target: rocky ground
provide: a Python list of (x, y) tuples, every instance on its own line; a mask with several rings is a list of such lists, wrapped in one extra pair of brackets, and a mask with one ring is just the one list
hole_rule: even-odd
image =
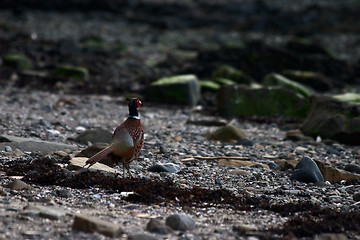
[[(100, 127), (110, 132), (127, 117), (127, 109), (123, 96), (130, 92), (144, 94), (149, 82), (165, 75), (180, 73), (186, 69), (194, 69), (198, 75), (204, 71), (189, 65), (194, 53), (236, 43), (245, 39), (260, 39), (266, 37), (266, 41), (272, 44), (285, 42), (291, 35), (289, 29), (295, 29), (296, 34), (308, 34), (318, 28), (324, 31), (310, 34), (310, 39), (319, 41), (334, 52), (339, 58), (352, 64), (357, 64), (358, 32), (347, 25), (345, 19), (334, 17), (335, 34), (326, 21), (318, 21), (308, 29), (301, 28), (303, 22), (292, 22), (293, 28), (286, 24), (287, 12), (292, 10), (300, 14), (308, 7), (315, 12), (306, 17), (322, 16), (329, 9), (340, 15), (342, 9), (351, 9), (353, 1), (345, 1), (337, 8), (336, 1), (322, 1), (314, 7), (311, 0), (289, 6), (281, 1), (257, 1), (270, 4), (262, 8), (249, 1), (240, 6), (234, 1), (225, 1), (230, 4), (208, 5), (201, 1), (196, 7), (191, 0), (179, 6), (186, 10), (194, 9), (189, 18), (179, 17), (170, 9), (166, 19), (149, 14), (156, 7), (148, 3), (138, 15), (131, 6), (121, 17), (107, 12), (51, 12), (21, 9), (1, 10), (0, 19), (1, 42), (0, 51), (2, 56), (10, 50), (25, 53), (33, 60), (34, 72), (24, 72), (5, 65), (1, 65), (0, 80), (2, 86), (0, 110), (0, 134), (37, 139), (60, 144), (62, 149), (37, 152), (21, 151), (7, 147), (0, 152), (0, 222), (0, 239), (106, 239), (112, 237), (123, 239), (178, 239), (258, 239), (311, 238), (326, 233), (337, 239), (359, 239), (359, 181), (345, 181), (318, 185), (289, 181), (293, 170), (284, 170), (284, 161), (297, 160), (305, 156), (322, 161), (340, 169), (359, 164), (360, 147), (324, 141), (310, 141), (296, 142), (286, 139), (286, 132), (299, 126), (302, 122), (279, 118), (223, 118), (217, 114), (213, 106), (201, 105), (194, 107), (171, 106), (146, 102), (146, 97), (140, 111), (145, 131), (145, 144), (138, 158), (132, 165), (133, 179), (123, 179), (121, 173), (117, 176), (92, 171), (68, 170), (71, 157), (89, 145), (73, 141), (81, 132)], [(48, 75), (57, 63), (63, 61), (88, 66), (91, 78), (82, 80), (55, 79)], [(205, 138), (204, 134), (211, 132), (230, 121), (245, 132), (250, 142), (222, 142)], [(251, 20), (237, 19), (242, 24), (224, 28), (229, 23), (215, 13), (211, 19), (218, 27), (209, 26), (201, 10), (206, 7), (209, 11), (220, 6), (220, 13), (228, 13), (231, 21), (237, 14), (226, 7), (236, 7), (244, 13), (261, 13)], [(109, 49), (86, 50), (75, 43), (87, 36), (102, 36), (110, 45)], [(151, 173), (148, 168), (159, 163), (173, 163), (182, 169), (176, 173)], [(179, 230), (168, 217), (176, 214), (185, 214), (180, 219), (188, 224)], [(160, 220), (160, 226), (151, 233), (146, 226), (155, 219)], [(267, 18), (284, 25), (265, 25)], [(115, 52), (113, 46), (125, 46), (126, 51)], [(249, 161), (240, 166), (238, 157)], [(233, 161), (226, 161), (220, 157), (234, 157)], [(276, 11), (278, 18), (269, 18)], [(219, 159), (208, 159), (204, 157), (219, 157)], [(348, 20), (353, 17), (350, 10)], [(89, 228), (96, 232), (88, 233)], [(48, 146), (43, 142), (38, 145)]]

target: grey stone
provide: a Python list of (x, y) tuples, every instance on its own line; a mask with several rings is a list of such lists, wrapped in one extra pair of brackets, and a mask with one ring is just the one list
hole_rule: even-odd
[(87, 130), (81, 133), (79, 136), (75, 138), (75, 141), (85, 144), (92, 143), (102, 142), (103, 143), (110, 143), (112, 139), (112, 133), (106, 130), (99, 128), (98, 128), (91, 130)]
[(59, 198), (60, 197), (66, 198), (73, 197), (73, 195), (71, 191), (67, 189), (59, 189), (61, 190), (56, 190), (56, 194)]
[(176, 173), (180, 171), (181, 171), (181, 167), (172, 163), (167, 163), (165, 164), (159, 164), (149, 167), (148, 170), (152, 172), (161, 172)]
[(7, 183), (7, 187), (13, 190), (22, 190), (24, 189), (33, 190), (35, 189), (26, 183), (18, 179), (15, 179), (15, 180), (11, 182), (8, 185)]
[(159, 234), (161, 234), (165, 235), (172, 231), (171, 230), (171, 229), (159, 220), (157, 219), (150, 219), (150, 220), (147, 224), (146, 229), (147, 231)]
[(190, 217), (186, 215), (182, 214), (175, 214), (168, 217), (167, 217), (166, 221), (166, 225), (167, 225), (170, 227), (175, 230), (185, 231), (194, 229), (196, 225), (195, 221)]
[(314, 238), (314, 240), (348, 240), (348, 238), (345, 234), (341, 233), (321, 233), (323, 234), (316, 235)]
[(351, 172), (357, 173), (360, 174), (360, 166), (356, 164), (347, 164), (344, 169), (345, 170)]
[(95, 217), (92, 217), (84, 215), (75, 215), (74, 221), (72, 227), (74, 230), (92, 233), (95, 232), (102, 234), (109, 237), (116, 237), (123, 233), (123, 229), (118, 225)]
[(56, 208), (51, 206), (33, 205), (28, 205), (21, 213), (22, 215), (37, 216), (44, 217), (42, 218), (47, 218), (53, 220), (58, 220), (66, 216), (67, 212), (68, 211), (62, 210), (64, 209)]
[(132, 234), (128, 236), (128, 240), (158, 240), (161, 238), (157, 238), (153, 236), (146, 234)]
[(358, 192), (353, 195), (353, 200), (357, 202), (360, 201), (360, 192)]
[(292, 180), (296, 180), (301, 182), (310, 183), (315, 183), (320, 181), (324, 181), (324, 180), (323, 176), (320, 170), (315, 161), (314, 161), (308, 157), (303, 157), (296, 166), (294, 171), (291, 177), (289, 178)]
[(0, 138), (1, 139), (0, 146), (0, 151), (4, 151), (6, 147), (10, 147), (13, 149), (18, 149), (24, 152), (45, 152), (63, 150), (68, 149), (73, 151), (78, 149), (77, 148), (77, 147), (72, 145), (60, 143), (44, 141), (38, 139), (30, 138), (17, 137), (8, 135), (1, 135)]

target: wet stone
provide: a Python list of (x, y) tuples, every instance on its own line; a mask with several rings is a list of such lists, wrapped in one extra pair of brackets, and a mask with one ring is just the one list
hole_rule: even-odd
[(172, 163), (167, 163), (165, 164), (159, 164), (152, 166), (149, 168), (147, 169), (151, 172), (163, 172), (172, 173), (176, 173), (181, 171), (181, 168), (179, 166)]
[(310, 183), (315, 183), (320, 181), (324, 181), (324, 179), (317, 165), (313, 160), (308, 157), (303, 157), (296, 166), (294, 171), (291, 177), (289, 178), (292, 180), (296, 180), (301, 182)]
[(146, 229), (147, 231), (159, 234), (163, 234), (164, 235), (168, 234), (171, 230), (171, 229), (159, 220), (157, 219), (151, 219), (148, 223), (146, 227)]
[(347, 164), (344, 169), (345, 170), (351, 172), (360, 174), (360, 166), (356, 164)]
[(147, 234), (133, 234), (128, 236), (128, 240), (157, 240), (159, 239), (155, 237)]
[(169, 216), (166, 220), (166, 225), (167, 225), (173, 229), (176, 230), (185, 231), (194, 229), (196, 225), (195, 221), (190, 217), (186, 215), (182, 214), (176, 214)]
[(116, 237), (123, 232), (122, 228), (116, 224), (106, 221), (103, 220), (99, 218), (87, 216), (85, 215), (75, 215), (74, 221), (72, 227), (74, 230), (92, 233), (93, 232), (97, 232), (106, 236), (112, 237)]

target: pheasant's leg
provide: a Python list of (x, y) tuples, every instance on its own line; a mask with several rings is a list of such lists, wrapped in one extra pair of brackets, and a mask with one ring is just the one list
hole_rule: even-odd
[(131, 173), (130, 170), (129, 162), (125, 162), (124, 165), (124, 169), (126, 169), (130, 177), (130, 178), (134, 178), (133, 177)]
[(125, 170), (125, 162), (123, 162), (123, 178), (125, 178), (126, 171)]
[(128, 172), (130, 176), (130, 178), (133, 178), (133, 176), (130, 171), (129, 167), (127, 167)]

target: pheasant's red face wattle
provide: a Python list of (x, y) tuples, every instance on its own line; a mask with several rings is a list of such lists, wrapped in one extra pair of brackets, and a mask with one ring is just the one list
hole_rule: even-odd
[(136, 98), (135, 102), (136, 100), (136, 104), (137, 108), (140, 108), (140, 106), (142, 103), (140, 99)]

